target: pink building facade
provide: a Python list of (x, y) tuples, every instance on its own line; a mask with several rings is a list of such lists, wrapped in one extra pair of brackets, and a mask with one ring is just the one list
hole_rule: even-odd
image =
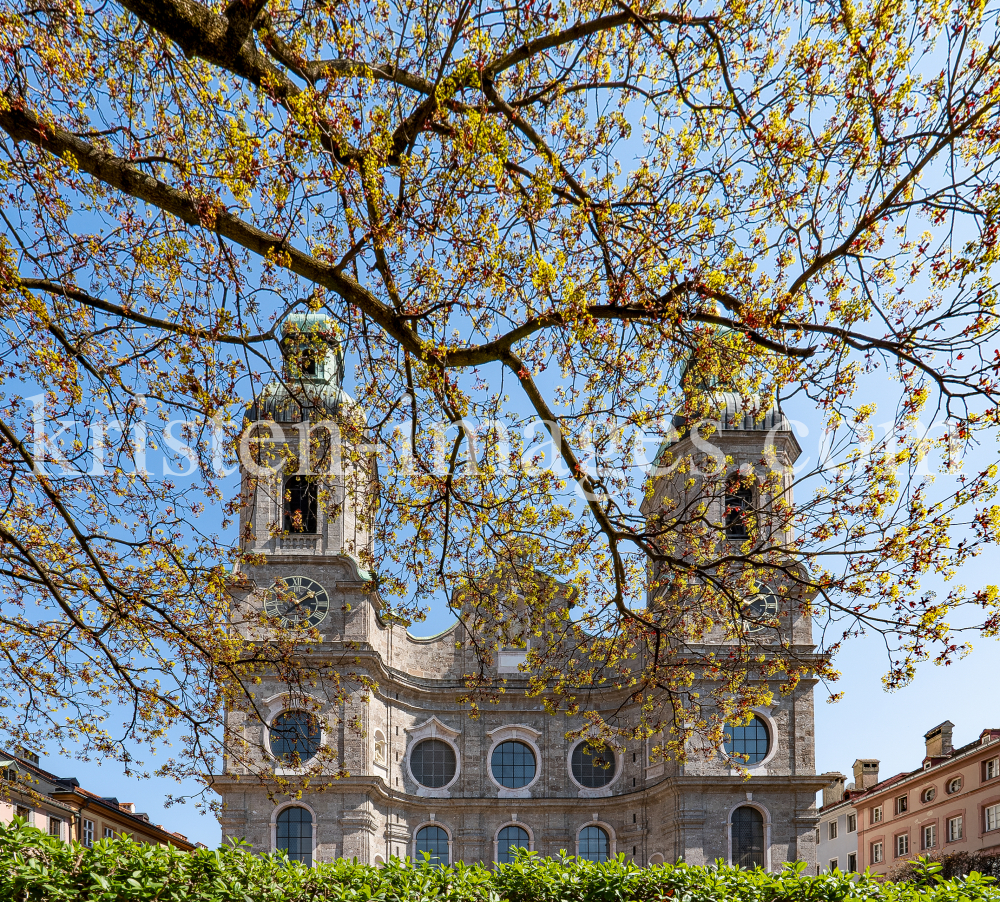
[(866, 868), (879, 875), (887, 875), (897, 870), (908, 860), (930, 855), (936, 857), (955, 852), (1000, 851), (1000, 729), (986, 729), (976, 741), (957, 749), (952, 748), (952, 723), (947, 721), (925, 733), (926, 754), (919, 770), (895, 776), (850, 794), (857, 814), (858, 869), (863, 872)]

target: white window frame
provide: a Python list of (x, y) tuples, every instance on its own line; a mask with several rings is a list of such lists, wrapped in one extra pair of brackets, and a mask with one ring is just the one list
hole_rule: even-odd
[(953, 842), (961, 841), (963, 837), (963, 816), (959, 815), (948, 819), (947, 824), (947, 842)]
[(989, 832), (1000, 828), (1000, 803), (984, 808), (984, 832)]
[(95, 825), (93, 821), (83, 817), (82, 822), (81, 832), (82, 844), (89, 849), (93, 846), (95, 838)]
[[(415, 794), (420, 797), (437, 798), (451, 798), (451, 789), (459, 779), (462, 767), (462, 760), (458, 744), (459, 730), (454, 730), (432, 715), (429, 719), (415, 727), (405, 729), (408, 736), (407, 745), (404, 756), (406, 774), (416, 787)], [(438, 739), (451, 746), (454, 753), (456, 762), (455, 773), (451, 781), (443, 786), (436, 788), (425, 787), (417, 781), (411, 768), (411, 755), (415, 747), (424, 739)]]
[[(63, 818), (52, 815), (49, 815), (48, 820), (48, 833), (49, 835), (61, 840), (63, 839)], [(56, 832), (53, 832), (53, 824), (56, 824)]]
[(566, 758), (567, 770), (570, 781), (576, 789), (580, 798), (596, 798), (612, 796), (615, 783), (621, 778), (625, 770), (624, 757), (620, 748), (608, 741), (604, 740), (606, 746), (612, 750), (615, 758), (615, 772), (609, 783), (602, 787), (586, 787), (578, 781), (573, 773), (572, 760), (574, 751), (577, 747), (586, 743), (588, 739), (582, 739), (571, 744)]
[(884, 851), (883, 842), (880, 840), (871, 844), (871, 860), (873, 864), (878, 864), (883, 862), (884, 858)]
[(598, 827), (604, 830), (609, 839), (609, 862), (617, 857), (616, 834), (610, 824), (599, 820), (595, 817), (594, 819), (582, 824), (577, 830), (575, 840), (575, 854), (579, 859), (580, 853), (580, 838), (582, 833), (587, 827), (594, 826)]
[(871, 812), (871, 824), (877, 824), (883, 822), (883, 805), (872, 807)]
[(894, 811), (896, 815), (902, 814), (908, 812), (908, 794), (896, 797), (894, 801)]
[(926, 850), (936, 848), (936, 823), (927, 824), (922, 827), (922, 848)]
[(901, 858), (907, 856), (909, 853), (909, 835), (907, 831), (896, 835), (894, 838), (894, 842), (895, 858)]
[(950, 795), (958, 792), (962, 789), (963, 783), (963, 778), (960, 776), (956, 776), (949, 781), (947, 787), (947, 791)]
[(772, 821), (769, 810), (761, 804), (751, 801), (742, 801), (733, 806), (727, 813), (727, 862), (733, 866), (733, 842), (732, 819), (733, 815), (738, 808), (745, 807), (753, 807), (762, 815), (764, 823), (764, 871), (770, 873), (772, 869), (772, 856), (771, 852), (772, 838)]
[(499, 834), (504, 828), (513, 826), (524, 830), (528, 836), (528, 852), (535, 851), (535, 842), (533, 832), (528, 825), (520, 821), (512, 820), (501, 824), (494, 833), (493, 846), (493, 861), (498, 864), (499, 858)]
[(115, 832), (114, 828), (109, 826), (105, 825), (103, 829), (103, 839), (113, 839), (115, 836)]
[(1000, 757), (995, 757), (984, 762), (984, 768), (985, 780), (990, 780), (996, 778), (1000, 772)]
[(411, 850), (411, 860), (416, 864), (422, 864), (424, 861), (422, 854), (418, 857), (417, 849), (418, 835), (425, 827), (436, 827), (441, 829), (446, 833), (448, 850), (448, 862), (446, 866), (451, 867), (454, 863), (453, 840), (454, 839), (452, 830), (445, 824), (435, 819), (433, 819), (419, 823), (413, 831), (410, 842)]
[(839, 858), (834, 858), (829, 860), (828, 864), (828, 868), (830, 872), (839, 871)]
[[(543, 766), (543, 756), (539, 743), (542, 733), (526, 724), (511, 724), (486, 732), (490, 743), (485, 759), (485, 766), (487, 777), (497, 792), (497, 798), (531, 798), (532, 789), (541, 781)], [(504, 787), (494, 776), (492, 766), (492, 758), (495, 749), (505, 741), (518, 741), (528, 746), (535, 756), (535, 774), (532, 780), (522, 787), (514, 788)]]
[(312, 820), (311, 831), (311, 867), (316, 867), (317, 863), (317, 818), (315, 810), (309, 805), (300, 800), (292, 800), (276, 806), (271, 812), (270, 825), (270, 848), (272, 852), (277, 852), (277, 819), (281, 812), (289, 808), (302, 808), (309, 812)]

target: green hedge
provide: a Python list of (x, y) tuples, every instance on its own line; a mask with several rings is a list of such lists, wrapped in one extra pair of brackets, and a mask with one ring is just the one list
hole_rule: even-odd
[(90, 849), (65, 844), (17, 820), (8, 828), (0, 828), (0, 902), (183, 902), (334, 902), (639, 902), (840, 902), (845, 899), (878, 902), (954, 902), (969, 900), (1000, 902), (1000, 892), (991, 879), (976, 875), (948, 881), (929, 879), (930, 885), (880, 883), (863, 877), (855, 882), (838, 873), (804, 877), (801, 867), (774, 874), (730, 868), (669, 865), (641, 869), (620, 859), (597, 865), (569, 857), (546, 859), (531, 855), (496, 870), (462, 865), (439, 869), (425, 864), (415, 867), (394, 860), (381, 870), (342, 859), (310, 869), (276, 856), (255, 856), (239, 846), (185, 853), (166, 847), (150, 847), (125, 839), (103, 840)]

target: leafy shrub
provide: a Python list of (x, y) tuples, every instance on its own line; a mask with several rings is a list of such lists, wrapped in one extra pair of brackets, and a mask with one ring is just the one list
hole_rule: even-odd
[(620, 902), (948, 902), (1000, 902), (1000, 892), (991, 879), (975, 875), (949, 880), (934, 878), (925, 884), (880, 882), (864, 877), (854, 881), (840, 872), (807, 877), (801, 864), (776, 875), (721, 866), (665, 865), (643, 869), (620, 859), (596, 864), (565, 856), (551, 860), (528, 854), (495, 870), (462, 864), (440, 869), (425, 864), (417, 866), (394, 860), (380, 869), (341, 859), (309, 869), (276, 855), (255, 856), (239, 845), (187, 853), (168, 847), (148, 846), (125, 839), (102, 840), (89, 849), (59, 841), (17, 819), (7, 828), (0, 827), (0, 901), (5, 902)]
[(924, 885), (938, 877), (949, 879), (961, 877), (974, 873), (1000, 879), (1000, 853), (984, 851), (950, 853), (938, 856), (929, 856), (924, 860), (933, 867), (929, 868), (917, 862), (905, 862), (888, 876), (893, 880), (912, 882)]

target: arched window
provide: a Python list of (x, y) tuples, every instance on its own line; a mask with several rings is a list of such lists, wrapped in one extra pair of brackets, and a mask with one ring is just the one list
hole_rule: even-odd
[(749, 806), (741, 806), (734, 811), (732, 817), (732, 864), (739, 867), (751, 869), (757, 867), (763, 868), (765, 863), (764, 848), (764, 824), (763, 817), (757, 809)]
[(289, 710), (281, 713), (272, 721), (269, 731), (271, 753), (283, 763), (296, 766), (314, 757), (319, 748), (321, 740), (321, 730), (319, 719), (312, 713), (299, 710)]
[(724, 746), (725, 750), (736, 762), (748, 765), (752, 765), (760, 762), (767, 756), (770, 746), (770, 738), (768, 729), (763, 719), (756, 715), (745, 725), (726, 725), (725, 732)]
[(308, 810), (300, 807), (288, 807), (279, 813), (276, 823), (276, 850), (285, 852), (290, 860), (299, 862), (307, 866), (312, 866), (312, 816)]
[(582, 829), (579, 835), (579, 858), (590, 861), (597, 862), (607, 861), (610, 857), (610, 840), (607, 832), (602, 827), (591, 825)]
[(497, 842), (497, 863), (508, 863), (515, 860), (518, 848), (528, 850), (530, 847), (530, 839), (527, 830), (515, 825), (507, 825), (499, 831)]
[(430, 865), (441, 866), (447, 866), (449, 862), (449, 840), (447, 832), (439, 826), (430, 825), (422, 828), (417, 832), (415, 844), (415, 861), (418, 865), (425, 861), (422, 853), (427, 853)]
[(283, 495), (283, 528), (285, 532), (303, 534), (317, 534), (317, 484), (304, 476), (292, 476), (285, 480)]
[(745, 540), (749, 534), (749, 527), (752, 523), (753, 517), (753, 492), (752, 488), (740, 486), (739, 481), (735, 480), (726, 488), (725, 503), (724, 521), (727, 538), (738, 540)]
[(374, 752), (373, 756), (375, 765), (385, 766), (387, 758), (386, 753), (386, 742), (384, 734), (381, 730), (377, 730), (374, 735)]
[(456, 758), (454, 750), (450, 744), (438, 739), (426, 739), (417, 743), (412, 750), (410, 756), (410, 770), (415, 780), (424, 787), (435, 789), (444, 787), (454, 779), (456, 771)]
[(580, 743), (574, 748), (571, 758), (571, 767), (573, 776), (578, 783), (587, 788), (602, 788), (612, 782), (616, 773), (616, 755), (614, 749), (606, 743), (591, 744), (585, 741)]
[(496, 746), (491, 757), (491, 771), (494, 778), (501, 786), (512, 789), (522, 788), (532, 782), (536, 773), (536, 763), (533, 750), (526, 743), (515, 740), (507, 740)]

